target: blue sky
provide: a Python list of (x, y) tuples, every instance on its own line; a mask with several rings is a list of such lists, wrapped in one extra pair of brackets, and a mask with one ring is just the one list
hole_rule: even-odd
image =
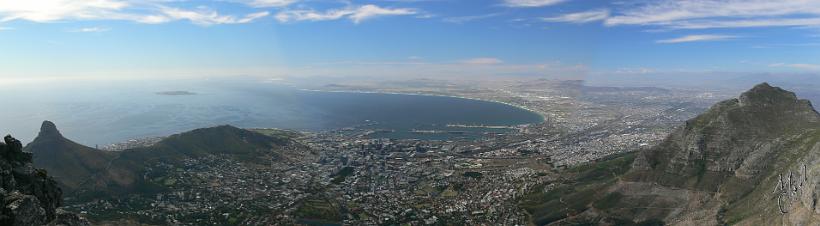
[(600, 74), (639, 74), (723, 71), (757, 73), (761, 72), (814, 73), (820, 71), (820, 0), (757, 0), (735, 1), (690, 0), (614, 1), (580, 0), (221, 0), (203, 1), (167, 0), (0, 0), (0, 77), (7, 80), (60, 77), (126, 78), (141, 77), (248, 75), (270, 77), (324, 76), (438, 76), (525, 75), (540, 76)]

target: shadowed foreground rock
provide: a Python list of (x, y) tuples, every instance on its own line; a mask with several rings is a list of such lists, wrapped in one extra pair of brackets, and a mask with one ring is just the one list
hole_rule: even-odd
[(90, 225), (86, 220), (74, 214), (65, 212), (57, 209), (62, 203), (62, 192), (55, 181), (47, 175), (45, 171), (32, 167), (32, 155), (23, 151), (21, 142), (10, 136), (5, 136), (4, 142), (0, 142), (0, 197), (2, 197), (2, 207), (0, 207), (0, 225), (27, 225), (64, 225), (68, 226), (81, 225)]

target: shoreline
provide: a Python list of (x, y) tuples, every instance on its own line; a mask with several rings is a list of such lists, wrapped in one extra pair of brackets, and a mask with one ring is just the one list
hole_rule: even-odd
[(527, 111), (539, 116), (541, 121), (534, 123), (530, 123), (518, 124), (521, 125), (529, 125), (541, 123), (546, 122), (547, 118), (546, 114), (540, 112), (529, 108), (524, 106), (519, 105), (495, 100), (489, 100), (477, 98), (451, 95), (434, 94), (422, 93), (408, 93), (394, 92), (374, 91), (352, 90), (324, 90), (316, 89), (296, 88), (300, 91), (316, 92), (339, 93), (350, 93), (373, 94), (402, 95), (420, 96), (441, 97), (455, 98), (469, 100), (488, 102), (506, 105)]
[[(539, 116), (539, 121), (527, 123), (507, 125), (458, 125), (453, 127), (514, 127), (526, 125), (532, 125), (546, 122), (546, 115), (526, 107), (495, 100), (489, 100), (477, 98), (459, 96), (423, 93), (412, 93), (390, 92), (374, 91), (352, 90), (325, 90), (300, 88), (292, 87), (299, 91), (314, 92), (337, 93), (349, 93), (372, 94), (402, 95), (417, 96), (440, 97), (453, 98), (494, 103), (505, 105), (526, 111)], [(175, 134), (183, 133), (190, 130), (186, 130), (164, 136), (135, 137), (102, 145), (94, 145), (101, 147), (100, 149), (116, 148), (117, 146), (128, 145), (135, 142), (142, 142), (153, 139), (166, 137)], [(318, 131), (314, 131), (286, 128), (268, 128), (250, 127), (246, 128), (242, 127), (242, 129), (270, 129), (287, 130), (312, 133)], [(322, 131), (330, 131), (335, 129), (323, 129)]]

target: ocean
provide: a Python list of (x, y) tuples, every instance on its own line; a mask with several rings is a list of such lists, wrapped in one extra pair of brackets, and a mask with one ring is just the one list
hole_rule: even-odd
[(506, 129), (467, 128), (448, 126), (453, 124), (474, 125), (510, 126), (541, 122), (541, 116), (532, 112), (505, 104), (452, 97), (367, 93), (307, 91), (277, 83), (261, 82), (257, 80), (243, 79), (239, 80), (185, 80), (139, 81), (131, 80), (109, 81), (47, 82), (12, 86), (0, 84), (0, 132), (13, 135), (25, 143), (36, 137), (41, 121), (48, 120), (55, 122), (63, 135), (79, 143), (91, 146), (115, 143), (138, 138), (164, 136), (199, 128), (227, 124), (244, 128), (280, 128), (315, 132), (364, 125), (369, 129), (394, 131), (387, 133), (376, 133), (373, 137), (427, 139), (475, 138), (484, 132), (502, 132)]

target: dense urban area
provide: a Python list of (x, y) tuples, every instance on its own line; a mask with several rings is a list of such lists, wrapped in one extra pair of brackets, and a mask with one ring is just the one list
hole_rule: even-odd
[[(562, 180), (561, 170), (616, 154), (633, 151), (656, 144), (683, 121), (704, 111), (712, 104), (730, 95), (703, 90), (676, 90), (646, 87), (631, 88), (592, 87), (577, 81), (536, 80), (527, 82), (475, 83), (470, 85), (443, 81), (423, 81), (412, 88), (397, 83), (394, 89), (388, 84), (373, 86), (365, 84), (324, 86), (325, 90), (442, 95), (499, 102), (525, 108), (545, 117), (542, 123), (518, 126), (506, 133), (487, 132), (478, 139), (422, 140), (373, 138), (374, 131), (365, 125), (315, 133), (266, 129), (251, 129), (272, 136), (288, 136), (301, 145), (281, 147), (286, 151), (307, 148), (316, 154), (297, 155), (286, 161), (271, 159), (269, 163), (245, 162), (220, 155), (190, 158), (174, 164), (160, 163), (149, 166), (145, 177), (168, 188), (167, 190), (82, 202), (69, 198), (67, 209), (83, 214), (96, 221), (112, 224), (128, 223), (200, 225), (243, 224), (247, 225), (292, 224), (325, 225), (421, 225), (484, 224), (523, 225), (529, 222), (528, 214), (519, 205), (522, 198), (536, 189), (549, 190), (553, 182)], [(103, 147), (111, 152), (155, 144), (160, 138), (137, 139)], [(472, 125), (478, 127), (490, 127), (494, 125)]]

